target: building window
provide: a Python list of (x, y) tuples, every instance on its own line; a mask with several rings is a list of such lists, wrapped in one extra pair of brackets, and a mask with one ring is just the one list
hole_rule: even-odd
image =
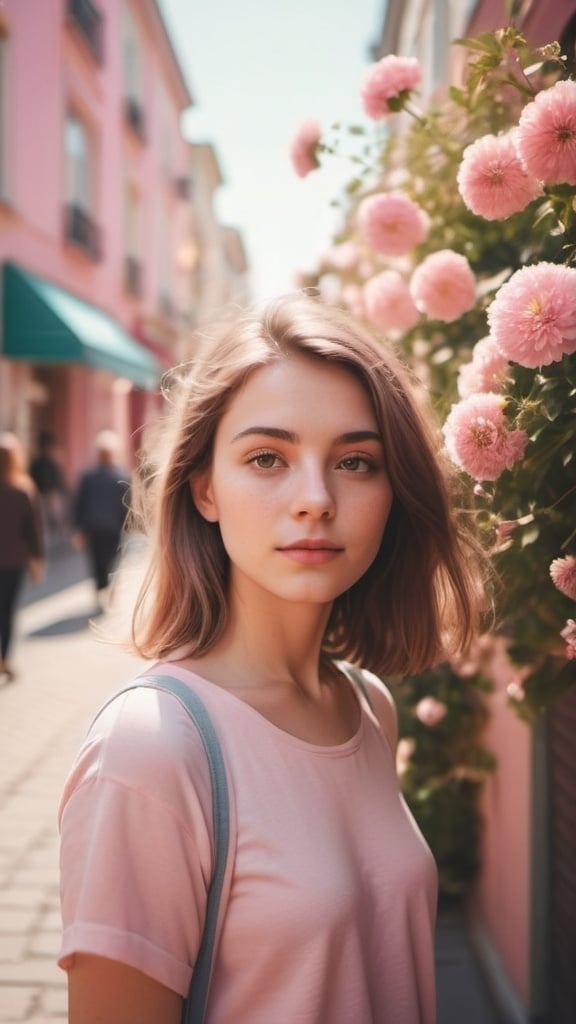
[(97, 62), (102, 64), (103, 56), (103, 16), (91, 0), (68, 0), (68, 18), (80, 35)]
[(157, 222), (157, 236), (156, 240), (157, 254), (157, 296), (158, 308), (161, 316), (170, 320), (174, 314), (174, 305), (172, 297), (173, 253), (172, 254), (171, 222), (169, 211), (161, 205), (158, 209)]
[(141, 205), (137, 190), (129, 183), (125, 193), (125, 233), (124, 282), (127, 292), (136, 297), (141, 297), (143, 293), (143, 279), (141, 255)]
[(93, 187), (92, 178), (91, 141), (86, 126), (75, 113), (69, 113), (66, 120), (65, 131), (65, 151), (66, 169), (65, 192), (65, 237), (82, 248), (94, 259), (99, 259), (101, 255), (101, 244), (100, 233), (91, 216)]
[(143, 102), (142, 97), (142, 75), (140, 42), (136, 24), (132, 14), (129, 8), (125, 8), (123, 26), (123, 69), (124, 91), (124, 113), (126, 121), (140, 140), (144, 143), (146, 136), (146, 128)]
[(7, 122), (8, 112), (8, 70), (7, 66), (8, 60), (8, 35), (0, 21), (0, 198), (7, 197), (8, 193), (8, 177), (7, 158), (9, 149), (8, 142)]

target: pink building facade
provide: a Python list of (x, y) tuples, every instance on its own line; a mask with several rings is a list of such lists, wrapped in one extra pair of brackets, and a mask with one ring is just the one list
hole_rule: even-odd
[(141, 425), (155, 415), (160, 376), (165, 367), (181, 360), (192, 315), (191, 276), (187, 258), (192, 242), (192, 211), (189, 189), (191, 152), (180, 131), (180, 115), (193, 102), (155, 0), (7, 0), (0, 6), (0, 269), (2, 282), (0, 332), (0, 429), (14, 429), (31, 452), (41, 429), (55, 434), (70, 483), (92, 455), (92, 439), (98, 429), (113, 428), (122, 435), (127, 463), (133, 458)]

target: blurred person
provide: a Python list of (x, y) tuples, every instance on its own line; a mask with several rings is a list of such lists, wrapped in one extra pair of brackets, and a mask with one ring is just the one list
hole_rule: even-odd
[(38, 497), (34, 483), (25, 471), (22, 446), (14, 433), (0, 433), (0, 673), (10, 681), (16, 676), (8, 657), (11, 645), (17, 599), (27, 571), (32, 582), (37, 582), (42, 578), (44, 566), (44, 538)]
[(411, 379), (389, 346), (379, 345), (349, 315), (304, 296), (288, 296), (241, 314), (210, 340), (170, 390), (172, 417), (143, 498), (151, 536), (149, 571), (137, 604), (133, 627), (133, 650), (154, 662), (142, 675), (161, 674), (155, 689), (139, 677), (100, 710), (67, 781), (60, 808), (63, 935), (59, 964), (68, 971), (69, 1024), (179, 1024), (190, 985), (202, 971), (214, 874), (215, 831), (209, 766), (201, 735), (174, 694), (163, 691), (161, 677), (169, 675), (204, 708), (219, 739), (231, 795), (229, 889), (220, 905), (218, 937), (204, 1022), (213, 1024), (433, 1024), (435, 1019), (434, 932), (437, 879), (432, 856), (402, 798), (394, 762), (397, 728), (394, 698), (379, 677), (417, 673), (454, 650), (465, 650), (476, 630), (483, 599), (477, 543), (455, 505), (452, 484)]
[(120, 443), (118, 435), (110, 430), (102, 430), (95, 437), (96, 464), (81, 475), (74, 498), (72, 513), (74, 532), (73, 540), (77, 547), (86, 549), (100, 607), (104, 605), (111, 575), (117, 560), (128, 509), (130, 478), (126, 470), (116, 464)]
[(55, 436), (49, 431), (43, 430), (39, 433), (37, 454), (30, 464), (29, 473), (37, 488), (48, 533), (56, 538), (62, 538), (66, 536), (67, 518), (68, 490), (65, 478), (60, 464), (56, 456), (57, 446)]

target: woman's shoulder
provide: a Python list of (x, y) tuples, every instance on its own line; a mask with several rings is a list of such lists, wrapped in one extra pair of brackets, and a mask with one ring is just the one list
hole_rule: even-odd
[(180, 702), (168, 693), (139, 683), (137, 678), (112, 696), (96, 715), (80, 751), (69, 782), (76, 788), (87, 782), (108, 782), (169, 803), (191, 783), (203, 802), (210, 799), (210, 775), (202, 740), (194, 723)]

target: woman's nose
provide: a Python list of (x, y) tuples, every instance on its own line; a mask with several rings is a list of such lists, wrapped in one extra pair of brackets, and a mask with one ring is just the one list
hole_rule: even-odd
[(308, 516), (313, 518), (328, 519), (333, 517), (335, 510), (335, 503), (333, 494), (324, 471), (316, 468), (310, 468), (298, 475), (292, 502), (292, 511), (295, 516), (300, 518)]

